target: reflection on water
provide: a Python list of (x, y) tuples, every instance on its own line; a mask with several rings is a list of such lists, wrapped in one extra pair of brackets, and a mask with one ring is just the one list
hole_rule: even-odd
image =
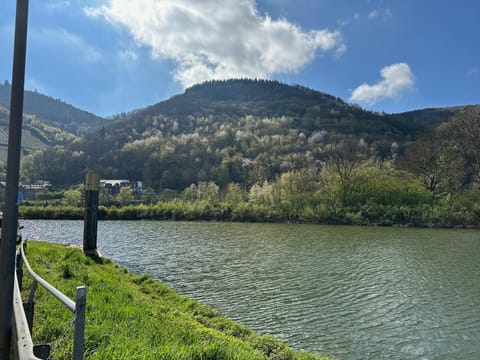
[[(286, 341), (295, 348), (333, 355), (346, 359), (480, 359), (480, 232), (473, 230), (445, 230), (297, 225), (125, 221), (99, 223), (98, 244), (103, 253), (135, 273), (148, 273), (179, 291), (213, 306), (229, 317), (253, 328), (261, 333), (268, 333)], [(78, 221), (24, 221), (24, 236), (62, 243), (82, 243), (83, 223)]]

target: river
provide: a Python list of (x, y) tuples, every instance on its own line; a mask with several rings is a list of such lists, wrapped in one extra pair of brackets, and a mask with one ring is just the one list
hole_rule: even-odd
[[(214, 307), (230, 318), (246, 325), (263, 334), (270, 334), (287, 342), (296, 349), (337, 356), (342, 359), (480, 359), (480, 232), (476, 230), (450, 230), (306, 225), (137, 221), (104, 221), (98, 225), (98, 246), (106, 256), (135, 273), (147, 273), (182, 293)], [(83, 221), (54, 221), (22, 220), (24, 238), (82, 245)]]

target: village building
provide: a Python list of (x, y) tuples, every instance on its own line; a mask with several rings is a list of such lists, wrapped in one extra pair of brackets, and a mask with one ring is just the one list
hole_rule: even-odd
[(107, 189), (110, 195), (118, 195), (123, 187), (127, 187), (131, 189), (134, 196), (140, 196), (143, 192), (143, 186), (142, 181), (132, 181), (124, 179), (113, 179), (115, 180), (101, 179), (100, 182), (100, 187)]
[[(20, 183), (18, 190), (19, 192), (18, 197), (19, 201), (30, 201), (35, 200), (38, 193), (42, 191), (47, 191), (51, 189), (51, 184), (47, 181), (38, 181), (32, 184)], [(6, 182), (0, 182), (0, 202), (2, 205), (5, 201), (5, 194)]]
[(19, 183), (19, 197), (23, 200), (25, 201), (36, 200), (38, 192), (47, 191), (51, 190), (52, 186), (48, 181), (38, 181), (32, 184)]

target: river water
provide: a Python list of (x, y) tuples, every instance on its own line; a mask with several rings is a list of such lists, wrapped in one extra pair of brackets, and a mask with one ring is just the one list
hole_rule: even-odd
[[(337, 356), (342, 359), (480, 359), (480, 232), (476, 230), (448, 230), (302, 225), (134, 221), (111, 221), (98, 223), (98, 246), (106, 256), (135, 273), (147, 273), (184, 294), (213, 306), (228, 317), (249, 326), (260, 333), (273, 335), (287, 342), (296, 349)], [(62, 243), (82, 244), (83, 221), (42, 221), (24, 220), (23, 237)]]

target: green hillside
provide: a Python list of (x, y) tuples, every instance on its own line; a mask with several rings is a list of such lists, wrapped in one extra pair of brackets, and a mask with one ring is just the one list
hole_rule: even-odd
[(145, 121), (148, 117), (161, 115), (179, 120), (176, 132), (191, 131), (196, 125), (189, 120), (193, 118), (216, 117), (217, 121), (226, 122), (239, 117), (252, 116), (256, 118), (275, 118), (286, 117), (292, 120), (291, 127), (307, 133), (324, 129), (338, 133), (353, 134), (374, 140), (386, 135), (390, 138), (402, 139), (416, 130), (416, 124), (405, 122), (403, 118), (389, 117), (367, 111), (357, 106), (353, 106), (336, 97), (297, 85), (291, 86), (276, 81), (258, 80), (228, 80), (224, 81), (212, 81), (191, 87), (182, 94), (126, 116), (125, 120), (132, 123), (135, 128), (142, 128), (153, 125)]
[[(24, 115), (23, 121), (22, 140), (22, 155), (27, 155), (39, 150), (44, 150), (52, 146), (68, 143), (74, 140), (76, 136), (65, 130), (60, 129), (56, 126), (44, 121), (38, 119), (33, 115)], [(6, 163), (8, 141), (9, 123), (9, 110), (1, 105), (0, 108), (0, 162)]]
[(29, 166), (24, 166), (24, 175), (31, 179), (46, 179), (61, 187), (83, 182), (85, 171), (94, 171), (104, 178), (122, 178), (140, 180), (157, 190), (170, 189), (180, 191), (193, 184), (204, 181), (212, 181), (223, 189), (231, 182), (247, 187), (266, 181), (273, 181), (286, 172), (309, 170), (318, 172), (330, 157), (335, 146), (347, 140), (352, 143), (363, 159), (391, 160), (400, 156), (419, 138), (431, 133), (437, 127), (463, 111), (463, 107), (447, 109), (430, 109), (401, 114), (377, 114), (347, 103), (336, 97), (303, 87), (286, 85), (276, 81), (256, 80), (228, 80), (209, 82), (194, 86), (183, 93), (163, 102), (120, 116), (104, 127), (60, 148), (50, 149), (29, 159)]
[[(80, 135), (92, 130), (99, 128), (106, 124), (107, 120), (88, 112), (79, 109), (58, 99), (55, 99), (37, 92), (25, 90), (24, 113), (34, 115), (37, 119), (46, 121), (71, 133)], [(0, 106), (10, 108), (10, 97), (11, 87), (9, 83), (5, 81), (4, 84), (0, 84)]]

